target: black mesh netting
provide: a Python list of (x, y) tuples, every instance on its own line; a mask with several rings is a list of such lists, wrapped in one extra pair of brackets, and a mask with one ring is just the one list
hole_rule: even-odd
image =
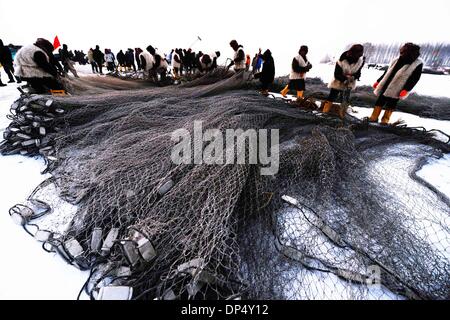
[[(196, 83), (179, 87), (153, 88), (130, 91), (106, 91), (98, 94), (57, 98), (55, 103), (67, 112), (61, 120), (65, 128), (54, 135), (54, 148), (48, 169), (52, 177), (30, 197), (35, 206), (37, 198), (53, 210), (34, 222), (40, 231), (49, 231), (43, 247), (60, 252), (68, 261), (81, 268), (91, 270), (91, 277), (84, 288), (95, 298), (107, 288), (131, 287), (133, 299), (234, 299), (381, 299), (388, 298), (449, 299), (450, 204), (449, 199), (416, 175), (429, 157), (439, 157), (450, 151), (448, 144), (439, 141), (428, 133), (398, 128), (377, 128), (352, 119), (345, 124), (334, 118), (292, 107), (281, 101), (267, 98), (249, 90), (234, 90), (245, 86), (245, 74), (231, 76), (220, 71), (217, 77), (198, 79)], [(195, 121), (202, 121), (204, 129), (258, 129), (279, 129), (279, 172), (273, 176), (261, 176), (261, 164), (173, 164), (170, 155), (176, 143), (170, 137), (175, 130), (185, 129), (192, 133)]]

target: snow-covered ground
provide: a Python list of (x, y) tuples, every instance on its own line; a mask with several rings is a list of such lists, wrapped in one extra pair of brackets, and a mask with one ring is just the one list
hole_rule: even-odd
[[(21, 227), (15, 224), (8, 214), (9, 209), (16, 204), (22, 202), (27, 198), (37, 185), (49, 176), (40, 174), (45, 167), (44, 160), (37, 158), (30, 158), (17, 155), (15, 156), (0, 156), (0, 175), (1, 179), (0, 188), (0, 246), (2, 250), (0, 266), (0, 272), (3, 276), (0, 285), (0, 299), (46, 299), (53, 300), (60, 299), (71, 300), (76, 299), (79, 291), (88, 277), (88, 272), (82, 272), (62, 260), (59, 256), (45, 252), (37, 241), (26, 233)], [(10, 122), (6, 117), (10, 106), (19, 95), (16, 84), (8, 84), (8, 86), (0, 88), (0, 133)], [(1, 78), (5, 79), (3, 73)]]
[[(31, 192), (46, 176), (39, 173), (45, 168), (42, 159), (17, 156), (0, 157), (0, 175), (1, 179), (0, 188), (0, 238), (2, 257), (0, 261), (0, 272), (3, 276), (0, 286), (0, 299), (75, 299), (80, 289), (88, 277), (88, 272), (82, 272), (67, 264), (58, 256), (44, 252), (40, 244), (33, 239), (11, 220), (8, 214), (10, 207), (25, 200)], [(420, 176), (435, 186), (442, 192), (450, 197), (450, 155), (440, 160), (433, 160), (420, 171)], [(450, 77), (424, 75), (417, 92), (425, 94), (450, 96), (448, 92)], [(13, 102), (19, 95), (16, 84), (10, 84), (0, 88), (0, 134), (10, 121), (6, 117)], [(429, 129), (435, 128), (450, 133), (450, 121), (441, 121), (430, 119), (425, 119), (415, 116), (398, 112), (394, 114), (392, 120), (402, 117), (411, 126), (421, 125)], [(316, 65), (317, 74), (311, 72), (310, 76), (320, 76), (327, 82), (327, 74), (332, 74), (332, 66), (324, 65)], [(365, 70), (361, 84), (371, 84), (381, 71)], [(357, 115), (362, 117), (367, 116), (370, 110), (363, 108), (355, 108)], [(90, 72), (90, 66), (76, 67), (82, 75)], [(2, 79), (7, 79), (3, 72)]]

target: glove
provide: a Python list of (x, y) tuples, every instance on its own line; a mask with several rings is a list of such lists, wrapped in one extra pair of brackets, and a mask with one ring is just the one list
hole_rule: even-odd
[(379, 83), (380, 82), (376, 82), (373, 84), (373, 88), (376, 89), (378, 87)]
[(404, 98), (408, 95), (408, 91), (404, 90), (401, 91), (399, 96), (401, 97), (399, 98)]

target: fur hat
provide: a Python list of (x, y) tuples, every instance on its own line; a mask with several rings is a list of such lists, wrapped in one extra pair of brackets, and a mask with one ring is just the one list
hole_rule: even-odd
[(34, 44), (35, 45), (46, 52), (47, 54), (51, 55), (54, 49), (53, 44), (49, 41), (43, 38), (38, 38)]

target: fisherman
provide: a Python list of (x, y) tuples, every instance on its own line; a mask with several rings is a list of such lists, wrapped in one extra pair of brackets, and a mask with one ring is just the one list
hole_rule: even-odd
[(256, 53), (252, 61), (252, 73), (255, 74), (260, 72), (262, 64), (262, 58), (261, 49), (259, 49), (259, 53)]
[(107, 70), (111, 72), (113, 72), (115, 69), (115, 57), (111, 50), (109, 49), (105, 49), (105, 60), (107, 64)]
[(193, 71), (191, 72), (195, 73), (197, 68), (201, 73), (200, 66), (200, 60), (204, 55), (202, 51), (199, 51), (196, 55), (194, 51), (193, 54), (194, 58), (193, 65)]
[(400, 48), (400, 56), (392, 61), (391, 65), (377, 81), (373, 86), (375, 90), (374, 92), (378, 99), (375, 104), (375, 106), (369, 121), (372, 122), (377, 122), (382, 109), (385, 108), (385, 111), (381, 121), (382, 124), (388, 124), (391, 116), (397, 105), (400, 99), (405, 99), (421, 78), (423, 66), (423, 61), (419, 58), (420, 54), (420, 48), (418, 45), (411, 43), (407, 43)]
[(268, 95), (270, 86), (273, 82), (275, 77), (275, 66), (273, 58), (270, 50), (268, 49), (267, 49), (262, 56), (263, 64), (262, 72), (258, 73), (255, 74), (255, 78), (260, 80), (261, 84), (262, 82), (261, 94), (266, 95)]
[(90, 48), (87, 54), (88, 61), (91, 65), (92, 71), (92, 73), (98, 73), (98, 67), (94, 59), (94, 50), (91, 48)]
[[(185, 49), (184, 51), (181, 47), (180, 49), (179, 47), (178, 52), (181, 62), (180, 71), (180, 75), (184, 74), (183, 73), (183, 70), (185, 70), (185, 64), (184, 66), (185, 60)], [(186, 71), (185, 72), (186, 74)]]
[(180, 77), (181, 62), (182, 64), (180, 53), (181, 49), (174, 49), (172, 53), (172, 65), (174, 77), (175, 80), (178, 80)]
[(27, 81), (30, 86), (38, 93), (47, 93), (51, 90), (62, 90), (63, 88), (62, 84), (57, 80), (58, 72), (63, 72), (62, 68), (53, 55), (54, 46), (47, 40), (39, 37), (34, 44), (22, 47), (17, 53), (15, 59), (15, 76)]
[(129, 48), (125, 54), (125, 60), (126, 66), (130, 71), (132, 67), (134, 72), (135, 71), (136, 71), (135, 59), (134, 54), (134, 50), (130, 48)]
[[(13, 74), (14, 74), (13, 60), (12, 56), (11, 51), (8, 46), (4, 46), (3, 42), (0, 38), (0, 63), (3, 67), (5, 72), (8, 76), (9, 78), (9, 82), (7, 83), (13, 83), (15, 82)], [(20, 79), (17, 79), (17, 82), (20, 83)], [(0, 82), (1, 84), (1, 79)]]
[(289, 84), (281, 91), (281, 95), (285, 98), (290, 89), (296, 90), (297, 95), (297, 99), (302, 99), (306, 86), (305, 81), (305, 77), (306, 73), (310, 71), (312, 67), (311, 63), (308, 60), (307, 55), (309, 50), (306, 45), (302, 45), (300, 48), (297, 56), (293, 58), (291, 65), (291, 72), (289, 78)]
[(121, 49), (117, 54), (117, 59), (120, 73), (121, 71), (122, 73), (125, 69), (125, 55)]
[(185, 71), (187, 74), (192, 72), (195, 58), (195, 54), (193, 55), (192, 53), (192, 49), (190, 47), (188, 50), (184, 50), (184, 54), (183, 67), (185, 70)]
[(203, 54), (199, 59), (198, 63), (198, 67), (201, 73), (206, 73), (211, 71), (217, 68), (217, 58), (220, 57), (220, 53), (221, 52), (217, 51), (216, 52), (208, 54)]
[(245, 62), (246, 66), (246, 71), (249, 71), (251, 63), (251, 59), (250, 55), (247, 54), (246, 57), (246, 64)]
[(324, 104), (323, 111), (325, 114), (330, 112), (334, 102), (340, 99), (342, 103), (339, 113), (340, 118), (344, 118), (346, 111), (346, 107), (350, 99), (350, 93), (356, 86), (356, 81), (360, 79), (361, 75), (361, 71), (365, 63), (364, 48), (361, 44), (355, 44), (347, 51), (343, 53), (338, 61), (336, 62), (333, 80), (329, 83), (330, 93)]
[(165, 80), (168, 66), (168, 62), (166, 61), (165, 57), (158, 52), (150, 45), (147, 47), (147, 51), (153, 56), (153, 66), (151, 70), (151, 72), (155, 74), (156, 76), (159, 75), (160, 77), (160, 81), (164, 81)]
[(150, 70), (152, 70), (154, 64), (154, 60), (152, 55), (147, 49), (142, 51), (139, 56), (139, 59), (141, 67), (144, 72), (144, 76), (149, 77), (150, 75)]
[(68, 46), (65, 44), (64, 43), (62, 49), (59, 50), (60, 58), (61, 61), (63, 65), (64, 69), (64, 70), (67, 74), (69, 70), (71, 71), (73, 75), (77, 78), (79, 78), (78, 74), (73, 65), (73, 63), (71, 59), (73, 57), (68, 50)]
[(244, 50), (243, 51), (243, 46), (238, 44), (239, 43), (235, 40), (230, 41), (230, 45), (234, 51), (235, 52), (234, 57), (230, 64), (227, 67), (227, 69), (234, 65), (234, 68), (235, 72), (240, 72), (245, 70), (246, 68), (246, 58)]
[(135, 48), (135, 58), (137, 66), (137, 69), (140, 70), (142, 69), (142, 66), (140, 60), (140, 55), (143, 51), (142, 49), (138, 47), (139, 48)]
[(176, 49), (172, 49), (168, 56), (167, 55), (167, 60), (169, 64), (170, 65), (172, 66), (173, 57), (175, 50)]
[(98, 44), (93, 52), (93, 58), (97, 65), (99, 69), (101, 75), (102, 73), (103, 75), (102, 68), (105, 61), (104, 56), (104, 55), (100, 50), (99, 46)]

